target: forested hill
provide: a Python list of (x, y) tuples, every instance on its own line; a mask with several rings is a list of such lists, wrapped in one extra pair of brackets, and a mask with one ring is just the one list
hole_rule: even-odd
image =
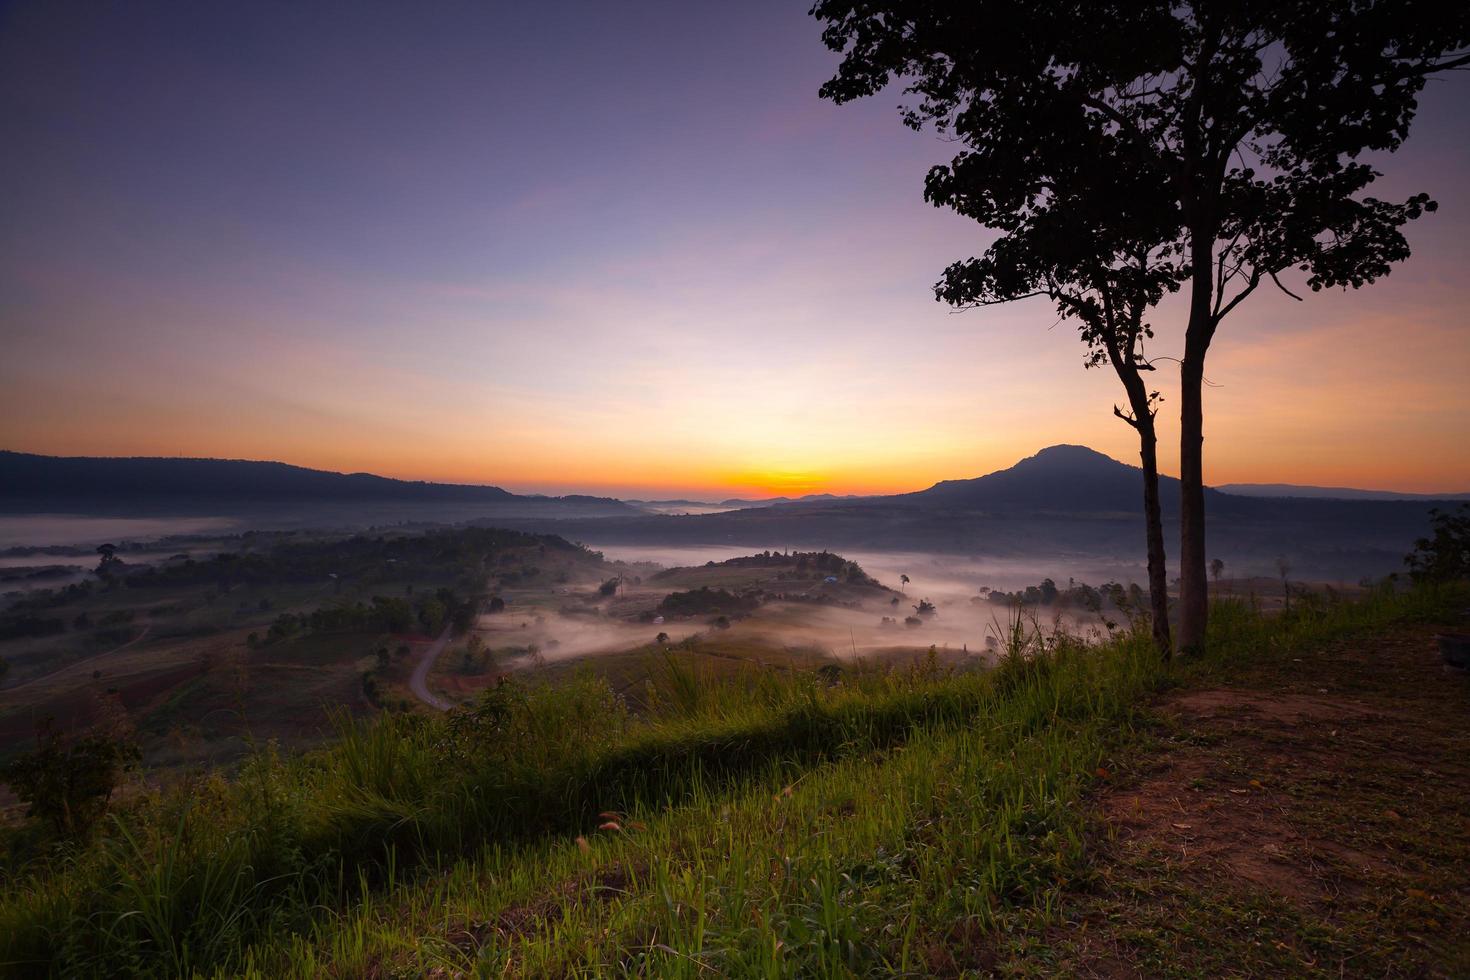
[(275, 462), (201, 458), (112, 457), (61, 457), (0, 451), (0, 508), (11, 512), (53, 511), (59, 508), (112, 509), (134, 505), (145, 508), (173, 500), (228, 507), (237, 504), (307, 505), (341, 503), (483, 504), (552, 505), (559, 503), (594, 505), (609, 512), (636, 513), (635, 509), (609, 498), (519, 496), (498, 487), (397, 480), (364, 473), (346, 474), (311, 469)]

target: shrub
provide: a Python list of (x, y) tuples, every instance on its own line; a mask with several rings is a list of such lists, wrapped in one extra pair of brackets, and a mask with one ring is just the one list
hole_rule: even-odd
[(1417, 541), (1413, 552), (1404, 558), (1411, 576), (1416, 582), (1447, 582), (1470, 577), (1470, 504), (1462, 504), (1456, 511), (1448, 512), (1435, 508), (1430, 511), (1431, 536)]
[(136, 742), (129, 735), (99, 728), (74, 736), (62, 735), (47, 718), (37, 729), (37, 748), (15, 758), (0, 770), (0, 781), (7, 783), (21, 800), (27, 804), (27, 815), (48, 824), (57, 836), (66, 839), (78, 839), (87, 835), (105, 811), (122, 774), (135, 766), (141, 756)]

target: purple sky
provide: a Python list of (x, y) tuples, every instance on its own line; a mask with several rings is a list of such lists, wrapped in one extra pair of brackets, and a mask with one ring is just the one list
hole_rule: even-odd
[[(59, 4), (0, 6), (0, 447), (53, 453), (222, 455), (551, 491), (590, 490), (630, 494), (897, 490), (987, 472), (1053, 442), (1081, 442), (1131, 461), (1131, 432), (1111, 417), (1117, 382), (1081, 368), (1081, 345), (1042, 303), (954, 316), (933, 301), (929, 288), (946, 263), (984, 248), (983, 230), (921, 201), (922, 174), (950, 148), (897, 122), (898, 92), (838, 109), (814, 94), (834, 65), (802, 3), (536, 4)], [(1416, 257), (1372, 290), (1292, 300), (1264, 295), (1225, 324), (1211, 356), (1206, 479), (1356, 484), (1415, 490), (1470, 490), (1469, 389), (1470, 77), (1433, 83), (1409, 147), (1385, 165), (1384, 197), (1429, 190), (1443, 207), (1411, 231)], [(1164, 377), (1166, 464), (1173, 458), (1172, 382)], [(1178, 331), (1168, 327), (1157, 349), (1177, 354)]]

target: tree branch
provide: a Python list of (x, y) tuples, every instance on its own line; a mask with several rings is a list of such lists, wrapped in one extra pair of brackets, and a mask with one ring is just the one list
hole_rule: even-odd
[(1274, 271), (1269, 273), (1270, 277), (1278, 288), (1284, 293), (1299, 302), (1303, 301), (1302, 297), (1294, 293), (1285, 287), (1281, 282)]

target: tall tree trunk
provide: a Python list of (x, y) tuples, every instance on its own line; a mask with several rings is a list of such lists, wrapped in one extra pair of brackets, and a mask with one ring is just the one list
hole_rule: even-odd
[(1203, 438), (1202, 386), (1204, 361), (1216, 324), (1211, 308), (1214, 232), (1196, 229), (1193, 235), (1193, 274), (1190, 316), (1186, 331), (1184, 356), (1181, 363), (1181, 388), (1180, 475), (1181, 487), (1180, 612), (1179, 645), (1183, 652), (1197, 651), (1203, 646), (1208, 618), (1208, 587), (1202, 450)]
[(1181, 487), (1180, 513), (1181, 533), (1180, 645), (1183, 650), (1196, 652), (1203, 644), (1208, 618), (1208, 598), (1205, 511), (1202, 470), (1203, 417), (1202, 408), (1202, 364), (1186, 356), (1181, 369), (1182, 390), (1180, 471)]

